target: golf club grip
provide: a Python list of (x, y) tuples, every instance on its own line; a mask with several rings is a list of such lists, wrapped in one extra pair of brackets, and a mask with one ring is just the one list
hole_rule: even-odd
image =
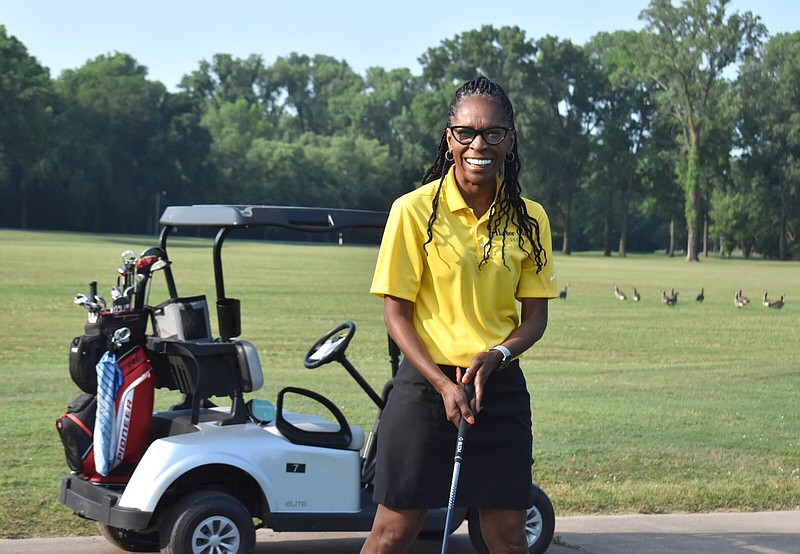
[[(448, 550), (450, 530), (452, 522), (455, 501), (461, 466), (465, 435), (470, 426), (466, 419), (462, 417), (459, 427), (454, 459), (454, 465), (445, 521), (444, 530), (444, 534), (442, 543), (441, 554), (447, 554)], [(471, 382), (465, 385), (464, 389), (468, 402), (471, 402), (474, 395), (474, 384)]]
[[(474, 396), (474, 386), (473, 382), (469, 382), (464, 386), (464, 390), (468, 403), (472, 403), (471, 402)], [(463, 437), (470, 425), (465, 418), (462, 417), (459, 427), (458, 436)]]

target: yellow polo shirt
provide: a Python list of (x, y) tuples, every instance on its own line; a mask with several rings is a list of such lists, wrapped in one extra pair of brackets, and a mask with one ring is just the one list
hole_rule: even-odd
[[(528, 214), (538, 221), (541, 241), (547, 255), (547, 263), (538, 274), (534, 263), (519, 246), (517, 228), (509, 229), (506, 238), (505, 267), (502, 258), (502, 237), (495, 235), (490, 260), (479, 268), (488, 238), (487, 226), (489, 210), (479, 220), (466, 204), (457, 187), (452, 168), (443, 184), (436, 221), (433, 227), (433, 241), (427, 245), (427, 256), (423, 246), (427, 239), (427, 225), (438, 182), (431, 182), (397, 199), (392, 206), (384, 233), (370, 292), (381, 297), (388, 295), (415, 302), (414, 325), (435, 363), (466, 367), (477, 352), (484, 351), (501, 342), (519, 325), (518, 298), (556, 298), (558, 294), (553, 261), (549, 220), (541, 205), (525, 198)], [(526, 241), (525, 248), (532, 252), (532, 245)]]

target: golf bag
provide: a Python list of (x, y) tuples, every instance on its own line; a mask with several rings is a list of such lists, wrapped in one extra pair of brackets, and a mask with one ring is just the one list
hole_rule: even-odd
[[(71, 470), (95, 481), (116, 480), (110, 474), (116, 467), (139, 461), (149, 445), (150, 430), (154, 400), (155, 381), (151, 365), (142, 347), (135, 346), (120, 358), (114, 369), (118, 374), (113, 380), (115, 384), (112, 409), (108, 412), (99, 411), (97, 396), (92, 394), (81, 394), (69, 406), (66, 412), (56, 420), (56, 426), (64, 446), (67, 462)], [(109, 436), (103, 438), (95, 431), (101, 426), (97, 423), (107, 423), (111, 430)], [(101, 458), (103, 467), (98, 469), (97, 457)], [(103, 422), (98, 422), (98, 416), (108, 418)]]
[(131, 332), (129, 345), (143, 345), (145, 337), (149, 312), (144, 310), (135, 311), (131, 310), (122, 312), (101, 312), (95, 322), (87, 322), (85, 326), (85, 334), (73, 338), (70, 346), (69, 363), (69, 369), (72, 380), (82, 391), (91, 394), (96, 394), (97, 387), (96, 372), (96, 365), (106, 351), (112, 350), (114, 346), (112, 340), (115, 331), (126, 326)]

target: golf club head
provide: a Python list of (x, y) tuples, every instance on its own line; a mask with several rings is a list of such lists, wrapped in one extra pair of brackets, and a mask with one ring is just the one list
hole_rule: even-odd
[(132, 250), (125, 250), (121, 255), (123, 262), (124, 266), (134, 266), (137, 258), (135, 252)]
[(157, 271), (162, 270), (170, 265), (172, 262), (171, 260), (159, 259), (150, 266), (151, 273)]
[(136, 268), (137, 274), (142, 273), (149, 270), (151, 266), (159, 260), (158, 256), (154, 255), (148, 255), (140, 258), (136, 264)]
[(151, 256), (155, 256), (158, 258), (164, 258), (165, 256), (164, 250), (157, 246), (149, 248), (142, 252), (141, 257)]
[(121, 327), (116, 330), (113, 335), (112, 341), (117, 348), (118, 348), (130, 341), (131, 333), (130, 329), (127, 327)]

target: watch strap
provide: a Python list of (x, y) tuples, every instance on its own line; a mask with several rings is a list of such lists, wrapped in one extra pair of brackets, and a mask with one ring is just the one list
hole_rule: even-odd
[(490, 351), (495, 350), (501, 352), (503, 356), (503, 358), (497, 370), (501, 370), (508, 366), (508, 364), (513, 360), (513, 355), (511, 351), (506, 347), (499, 344), (494, 346), (489, 349)]

